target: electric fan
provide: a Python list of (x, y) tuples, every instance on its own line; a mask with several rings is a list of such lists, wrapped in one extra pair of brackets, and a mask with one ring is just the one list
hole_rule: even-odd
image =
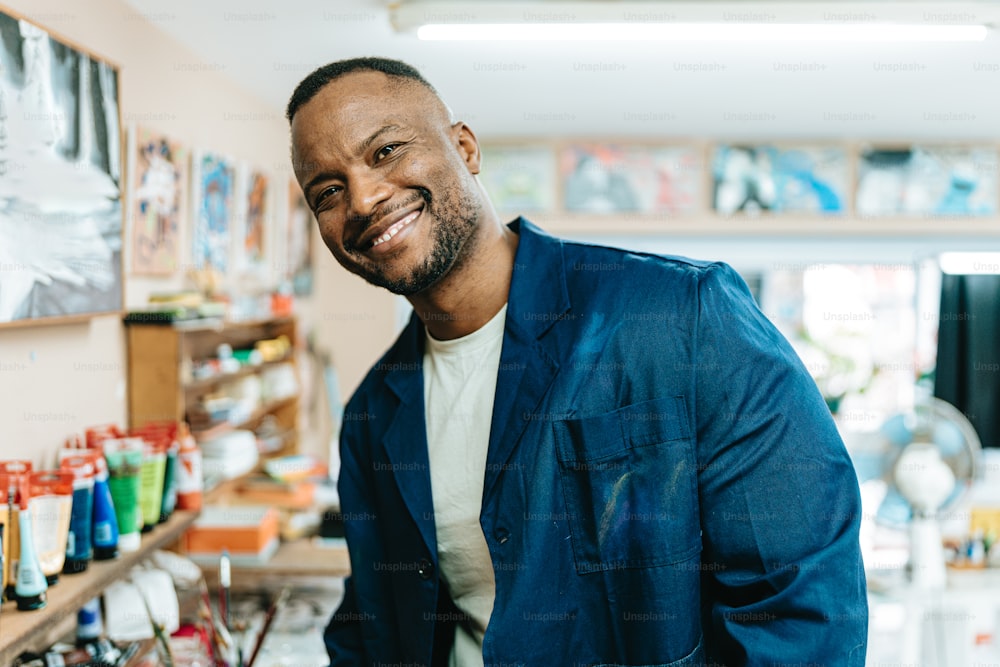
[(883, 477), (890, 488), (877, 513), (879, 520), (898, 525), (908, 520), (910, 533), (910, 565), (912, 581), (919, 588), (932, 589), (945, 587), (946, 569), (939, 516), (941, 511), (954, 505), (971, 485), (976, 476), (981, 452), (981, 444), (975, 429), (965, 416), (952, 405), (938, 398), (928, 397), (919, 401), (913, 412), (893, 416), (882, 425), (881, 433), (889, 445)]

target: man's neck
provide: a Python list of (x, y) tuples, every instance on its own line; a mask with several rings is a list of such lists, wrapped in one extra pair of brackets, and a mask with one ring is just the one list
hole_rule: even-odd
[(423, 321), (430, 335), (439, 340), (452, 340), (476, 331), (498, 313), (507, 301), (519, 236), (500, 223), (486, 226), (481, 234), (469, 241), (476, 243), (454, 268), (432, 288), (408, 298), (415, 311)]

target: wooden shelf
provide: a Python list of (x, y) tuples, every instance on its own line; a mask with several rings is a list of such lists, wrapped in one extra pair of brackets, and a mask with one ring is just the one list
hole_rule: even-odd
[(287, 356), (279, 360), (264, 362), (254, 365), (249, 365), (241, 367), (239, 371), (219, 374), (214, 376), (196, 379), (191, 380), (183, 384), (183, 391), (193, 393), (209, 389), (226, 382), (257, 374), (267, 367), (285, 363), (293, 362), (293, 356)]
[[(253, 327), (287, 323), (292, 322), (294, 318), (290, 316), (268, 318), (256, 318), (239, 320), (227, 319), (220, 317), (208, 317), (179, 320), (166, 324), (156, 324), (155, 326), (169, 327), (179, 331), (188, 332), (220, 331), (230, 327)], [(125, 322), (130, 326), (137, 325), (146, 327), (150, 323), (138, 322)]]
[(865, 237), (1000, 237), (1000, 221), (995, 217), (901, 217), (820, 216), (763, 214), (759, 216), (684, 215), (668, 216), (654, 214), (620, 213), (603, 215), (573, 214), (536, 214), (527, 216), (529, 220), (552, 233), (571, 235), (581, 234), (607, 236), (627, 235), (634, 236), (701, 236), (798, 237), (807, 238), (820, 236), (842, 238)]
[(231, 431), (252, 426), (266, 416), (293, 404), (299, 399), (297, 395), (264, 404), (252, 413), (248, 419), (238, 423), (222, 422), (207, 429), (191, 432), (198, 442), (215, 438)]
[(138, 551), (123, 554), (115, 560), (92, 562), (83, 574), (60, 575), (58, 582), (49, 589), (47, 607), (32, 611), (17, 611), (15, 602), (4, 603), (0, 612), (0, 665), (10, 665), (19, 654), (26, 650), (41, 650), (72, 632), (75, 625), (77, 612), (87, 601), (101, 594), (108, 585), (126, 575), (132, 567), (149, 557), (153, 551), (174, 544), (197, 517), (198, 512), (176, 511), (167, 522), (142, 535), (141, 546)]
[[(179, 326), (133, 323), (126, 328), (128, 343), (128, 407), (130, 428), (154, 421), (180, 421), (185, 419), (187, 407), (201, 393), (207, 393), (218, 385), (238, 378), (261, 373), (276, 362), (244, 367), (235, 372), (196, 380), (182, 378), (181, 366), (197, 359), (205, 359), (215, 355), (219, 346), (225, 344), (235, 349), (250, 348), (258, 341), (286, 336), (294, 346), (297, 339), (295, 317), (277, 317), (272, 319), (235, 321), (211, 320), (206, 321), (190, 320)], [(294, 429), (297, 424), (297, 403), (275, 401), (272, 405), (280, 412), (278, 422), (286, 429)], [(279, 363), (296, 364), (294, 351)]]
[[(263, 580), (272, 578), (345, 577), (350, 574), (350, 565), (347, 546), (320, 546), (313, 542), (312, 537), (281, 543), (276, 553), (267, 561), (258, 565), (231, 565), (233, 589), (250, 589), (258, 587)], [(218, 586), (218, 566), (201, 565), (207, 583), (211, 589)]]

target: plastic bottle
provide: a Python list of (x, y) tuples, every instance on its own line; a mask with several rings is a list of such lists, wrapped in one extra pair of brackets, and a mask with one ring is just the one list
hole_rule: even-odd
[(69, 534), (67, 542), (66, 555), (63, 572), (69, 574), (85, 571), (93, 557), (92, 535), (94, 483), (94, 463), (89, 457), (76, 455), (63, 457), (59, 465), (63, 469), (72, 471), (74, 475), (72, 508)]
[(7, 584), (7, 562), (11, 559), (10, 550), (10, 536), (13, 532), (10, 523), (10, 511), (7, 497), (8, 493), (8, 476), (4, 473), (0, 473), (0, 601), (2, 601)]
[(101, 613), (100, 597), (96, 597), (85, 603), (78, 613), (77, 618), (76, 645), (80, 646), (99, 639), (103, 632), (103, 625)]
[(30, 509), (30, 495), (27, 484), (21, 483), (21, 510), (19, 514), (20, 554), (15, 586), (15, 597), (19, 611), (39, 609), (45, 606), (47, 601), (46, 594), (48, 587), (45, 576), (42, 571), (35, 549), (32, 525), (32, 513)]
[(178, 454), (177, 481), (177, 508), (184, 510), (200, 510), (202, 506), (203, 485), (201, 452), (186, 423), (182, 422), (178, 428), (178, 440), (180, 444), (180, 449)]
[(64, 566), (71, 523), (73, 494), (73, 472), (69, 470), (54, 470), (50, 471), (33, 471), (27, 474), (26, 481), (31, 502), (34, 548), (40, 566), (49, 586), (56, 584)]
[(140, 482), (139, 501), (141, 516), (141, 532), (147, 532), (152, 530), (160, 520), (164, 481), (165, 477), (168, 442), (163, 439), (161, 435), (152, 434), (143, 437), (143, 454), (140, 467)]
[(91, 523), (91, 542), (94, 560), (109, 560), (118, 557), (119, 553), (118, 543), (119, 539), (118, 525), (108, 483), (108, 470), (102, 447), (102, 441), (120, 436), (120, 430), (114, 425), (99, 426), (86, 429), (86, 448), (82, 448), (79, 436), (73, 436), (67, 439), (66, 446), (60, 453), (60, 460), (73, 456), (83, 456), (93, 463), (94, 469), (94, 478)]
[(14, 600), (14, 579), (16, 572), (14, 565), (17, 560), (17, 554), (15, 548), (15, 539), (18, 533), (17, 516), (15, 510), (16, 484), (9, 474), (0, 473), (0, 481), (3, 485), (6, 498), (5, 529), (5, 541), (3, 547), (3, 583), (2, 598), (9, 600)]
[(118, 526), (118, 547), (123, 552), (137, 551), (141, 545), (140, 531), (143, 525), (143, 519), (140, 507), (141, 480), (140, 476), (144, 455), (144, 442), (142, 438), (127, 437), (105, 440), (102, 444), (109, 475), (108, 482)]
[[(176, 505), (176, 470), (179, 445), (177, 441), (177, 422), (169, 421), (147, 422), (146, 424), (129, 430), (129, 436), (141, 437), (147, 444), (155, 449), (157, 457), (162, 450), (162, 470), (159, 469), (159, 461), (148, 460), (144, 457), (142, 476), (141, 502), (143, 515), (143, 532), (151, 530), (155, 524), (165, 522), (171, 515)], [(161, 487), (161, 492), (155, 500), (152, 496), (155, 487)], [(154, 508), (156, 516), (152, 517)]]
[(21, 477), (32, 470), (32, 462), (27, 460), (10, 460), (0, 462), (0, 476), (4, 478), (7, 491), (7, 511), (5, 536), (7, 541), (5, 549), (5, 576), (6, 585), (4, 593), (7, 600), (16, 600), (15, 587), (20, 551), (20, 536), (19, 515), (24, 506), (19, 493)]
[(108, 560), (118, 557), (119, 553), (118, 545), (119, 535), (117, 519), (108, 484), (108, 471), (105, 459), (99, 450), (88, 450), (93, 452), (95, 467), (92, 532), (92, 541), (95, 560)]
[(171, 517), (177, 503), (177, 479), (178, 457), (180, 445), (177, 438), (177, 429), (175, 425), (170, 438), (170, 443), (166, 451), (166, 465), (163, 484), (163, 493), (159, 520), (161, 524)]

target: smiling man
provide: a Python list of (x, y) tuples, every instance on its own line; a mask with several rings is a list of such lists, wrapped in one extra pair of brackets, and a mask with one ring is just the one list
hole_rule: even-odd
[(431, 85), (412, 66), (383, 58), (357, 58), (320, 67), (299, 84), (288, 105), (295, 173), (332, 255), (348, 270), (409, 300), (415, 313), (395, 344), (371, 370), (347, 405), (341, 443), (340, 493), (352, 568), (342, 603), (325, 632), (332, 666), (391, 665), (777, 665), (792, 664), (863, 665), (868, 614), (858, 539), (860, 504), (854, 471), (821, 396), (790, 347), (757, 309), (743, 282), (727, 265), (664, 257), (554, 239), (522, 218), (503, 225), (476, 178), (482, 162), (477, 139), (467, 124), (454, 121)]

